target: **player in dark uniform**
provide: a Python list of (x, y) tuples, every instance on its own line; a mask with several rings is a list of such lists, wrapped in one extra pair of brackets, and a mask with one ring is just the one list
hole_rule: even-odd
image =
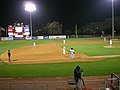
[(10, 50), (8, 50), (8, 61), (11, 62), (10, 57), (11, 55)]

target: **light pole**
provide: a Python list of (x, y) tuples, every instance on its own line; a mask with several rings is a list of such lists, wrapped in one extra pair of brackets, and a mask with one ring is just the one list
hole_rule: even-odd
[(77, 24), (75, 24), (75, 34), (76, 38), (78, 38), (77, 29)]
[(31, 40), (32, 38), (32, 12), (36, 10), (36, 6), (32, 3), (26, 3), (25, 6), (25, 10), (30, 12), (30, 24), (31, 36)]
[(112, 38), (114, 38), (114, 0), (112, 0)]

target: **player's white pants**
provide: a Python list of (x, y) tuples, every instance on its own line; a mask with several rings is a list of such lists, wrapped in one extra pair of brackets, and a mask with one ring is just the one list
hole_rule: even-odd
[(70, 54), (70, 58), (73, 59), (74, 58), (74, 54)]

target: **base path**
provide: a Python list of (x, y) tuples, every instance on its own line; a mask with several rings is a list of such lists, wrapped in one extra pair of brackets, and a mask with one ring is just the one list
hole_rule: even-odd
[(95, 61), (102, 60), (107, 57), (88, 57), (87, 55), (75, 53), (75, 59), (70, 59), (69, 51), (68, 53), (67, 51), (65, 55), (63, 55), (63, 50), (61, 46), (60, 48), (60, 44), (38, 44), (40, 45), (36, 45), (36, 47), (31, 46), (27, 46), (19, 48), (13, 49), (11, 51), (11, 62), (8, 62), (8, 58), (7, 51), (5, 52), (1, 55), (1, 59), (5, 62), (9, 64), (24, 64), (39, 63), (50, 63), (65, 62), (82, 62)]

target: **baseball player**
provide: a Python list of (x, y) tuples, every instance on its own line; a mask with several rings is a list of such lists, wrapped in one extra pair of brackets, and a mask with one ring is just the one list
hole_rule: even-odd
[(11, 62), (10, 57), (11, 55), (10, 50), (8, 50), (8, 61)]
[(63, 54), (67, 53), (66, 52), (66, 48), (64, 44), (63, 49)]
[(110, 38), (110, 46), (112, 46), (112, 40)]
[(37, 46), (36, 45), (35, 41), (33, 44), (33, 47)]
[(70, 50), (70, 58), (73, 59), (74, 59), (74, 53), (75, 53), (72, 47)]

